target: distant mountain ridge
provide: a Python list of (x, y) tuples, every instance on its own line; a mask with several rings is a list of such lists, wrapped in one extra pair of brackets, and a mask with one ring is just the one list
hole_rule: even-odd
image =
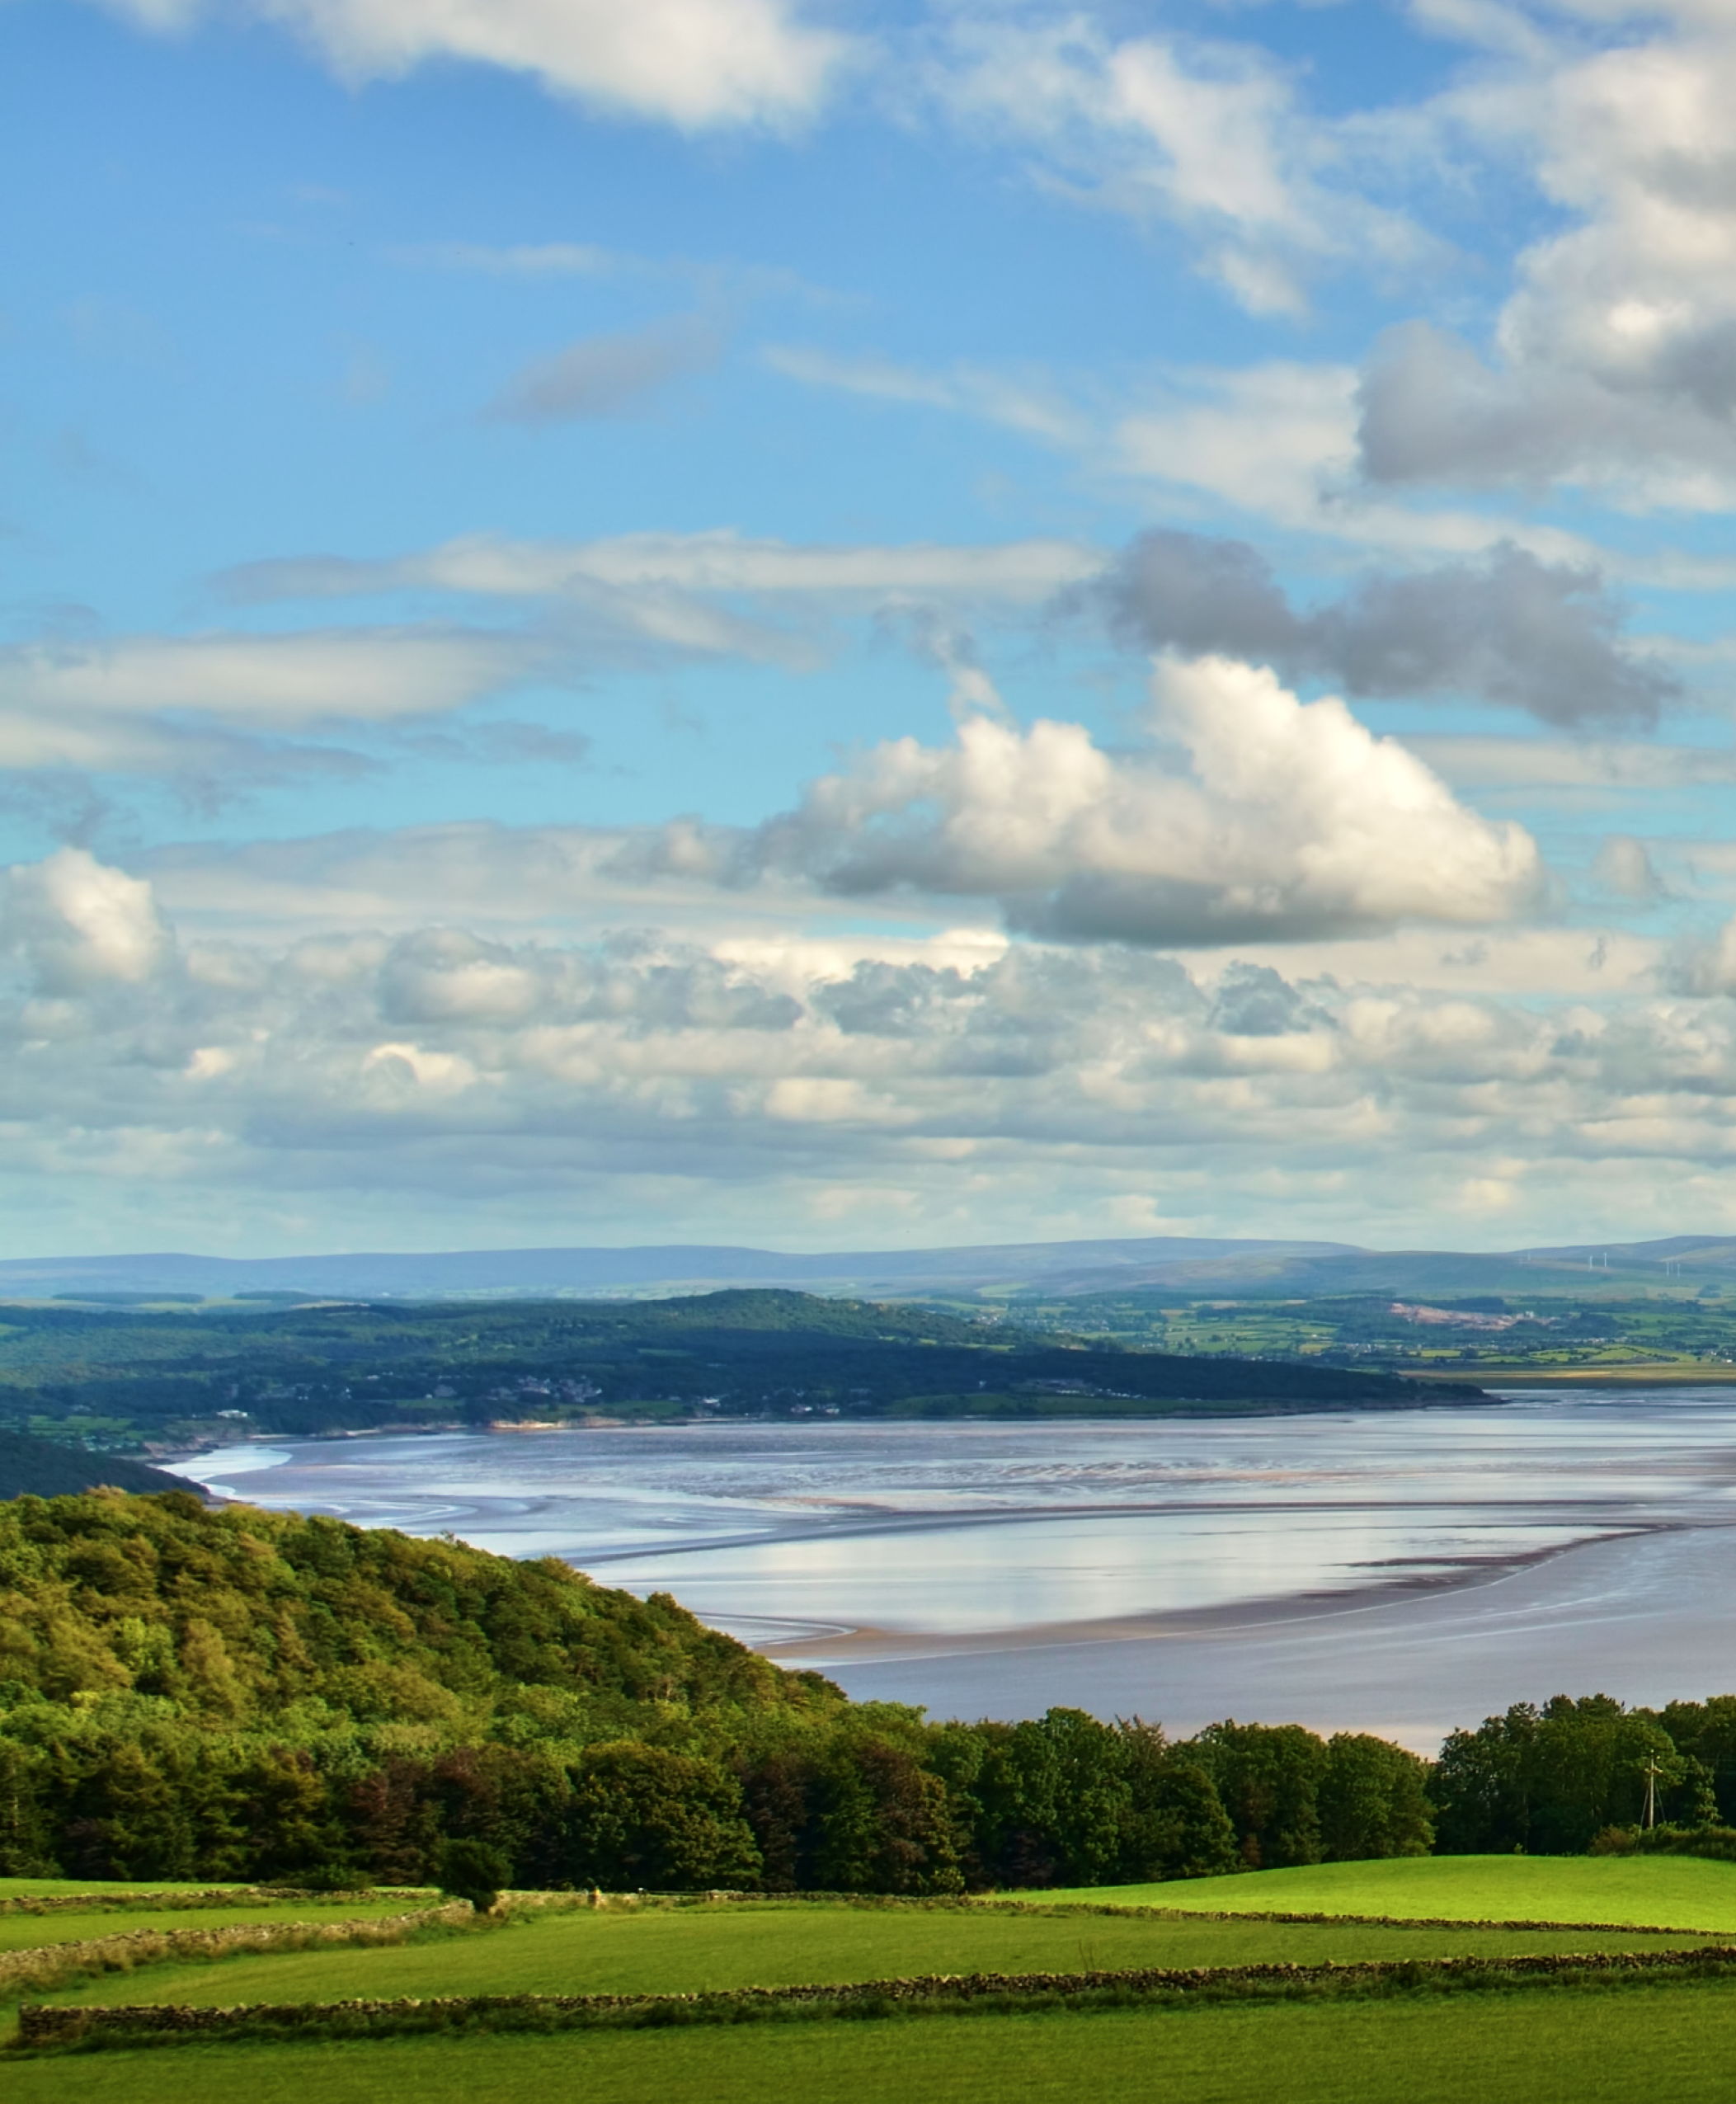
[(1736, 1282), (1736, 1239), (1682, 1236), (1638, 1242), (1557, 1245), (1503, 1252), (1376, 1251), (1338, 1241), (1254, 1238), (1146, 1237), (800, 1254), (742, 1246), (687, 1245), (347, 1254), (238, 1259), (179, 1253), (0, 1260), (0, 1299), (181, 1294), (222, 1298), (249, 1294), (367, 1299), (658, 1297), (753, 1285), (887, 1300), (976, 1293), (1066, 1297), (1160, 1289), (1182, 1294), (1239, 1297), (1545, 1292), (1647, 1283), (1673, 1273), (1720, 1283)]
[(672, 1294), (744, 1285), (778, 1286), (821, 1292), (910, 1294), (920, 1290), (976, 1290), (994, 1285), (1035, 1286), (1078, 1275), (1109, 1281), (1177, 1264), (1280, 1256), (1294, 1259), (1355, 1253), (1352, 1245), (1324, 1241), (1181, 1238), (1131, 1239), (802, 1255), (730, 1245), (688, 1245), (339, 1254), (231, 1259), (176, 1253), (0, 1260), (0, 1297), (44, 1297), (68, 1293), (191, 1292), (217, 1297), (272, 1290), (334, 1297), (428, 1298), (457, 1294), (606, 1297)]

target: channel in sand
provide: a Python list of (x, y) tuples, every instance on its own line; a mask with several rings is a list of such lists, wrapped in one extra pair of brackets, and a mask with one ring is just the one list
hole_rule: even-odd
[(1736, 1596), (1736, 1393), (1675, 1389), (1667, 1393), (1550, 1395), (1452, 1410), (1256, 1419), (957, 1424), (755, 1424), (271, 1442), (225, 1450), (181, 1466), (223, 1494), (428, 1534), (448, 1531), (503, 1554), (560, 1556), (632, 1592), (663, 1590), (786, 1664), (818, 1666), (856, 1695), (923, 1703), (936, 1714), (1017, 1716), (1066, 1702), (1107, 1716), (1140, 1714), (1183, 1731), (1227, 1714), (1389, 1731), (1419, 1745), (1513, 1699), (1604, 1688), (1634, 1701), (1704, 1693), (1736, 1680), (1725, 1603)]

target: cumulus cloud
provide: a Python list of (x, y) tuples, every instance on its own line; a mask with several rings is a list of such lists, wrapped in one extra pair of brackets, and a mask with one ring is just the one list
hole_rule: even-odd
[(1528, 153), (1544, 193), (1567, 224), (1522, 252), (1488, 355), (1427, 323), (1414, 323), (1389, 336), (1368, 367), (1362, 402), (1361, 460), (1370, 478), (1386, 483), (1538, 484), (1560, 478), (1596, 485), (1622, 501), (1724, 509), (1736, 479), (1736, 200), (1726, 117), (1736, 79), (1736, 38), (1715, 14), (1687, 11), (1588, 55), (1581, 46), (1536, 41), (1451, 100), (1451, 119), (1468, 136)]
[(0, 937), (16, 969), (0, 977), (0, 1039), (9, 1074), (0, 1168), (14, 1193), (45, 1174), (74, 1193), (100, 1176), (111, 1217), (189, 1225), (280, 1202), (332, 1240), (357, 1210), (411, 1198), (441, 1235), (473, 1234), (478, 1218), (590, 1239), (612, 1221), (652, 1231), (673, 1206), (703, 1235), (777, 1207), (788, 1238), (835, 1236), (840, 1189), (879, 1226), (918, 1221), (937, 1239), (981, 1239), (1028, 1204), (1068, 1219), (1160, 1200), (1167, 1216), (1236, 1220), (1271, 1207), (1277, 1172), (1288, 1218), (1342, 1210), (1346, 1176), (1402, 1158), (1401, 1217), (1452, 1209), (1467, 1183), (1499, 1183), (1540, 1226), (1593, 1201), (1617, 1164), (1683, 1204), (1726, 1217), (1736, 1056), (1732, 939), (1703, 961), (1699, 990), (1608, 989), (1597, 999), (1364, 983), (1234, 955), (1197, 968), (1139, 948), (805, 940), (771, 934), (749, 955), (658, 932), (580, 944), (484, 936), (458, 925), (412, 925), (398, 934), (313, 928), (281, 941), (219, 939), (169, 926), (144, 881), (72, 850), (8, 873), (0, 895)]
[(1661, 878), (1644, 843), (1628, 835), (1612, 835), (1603, 841), (1595, 861), (1593, 873), (1601, 885), (1618, 897), (1640, 904), (1655, 903), (1668, 896), (1668, 887)]
[(1160, 529), (1139, 536), (1093, 593), (1117, 632), (1146, 647), (1257, 658), (1293, 678), (1327, 678), (1357, 697), (1469, 696), (1521, 709), (1558, 726), (1649, 723), (1679, 687), (1672, 673), (1621, 642), (1619, 610), (1593, 568), (1545, 562), (1508, 544), (1477, 563), (1455, 563), (1404, 575), (1370, 574), (1338, 601), (1302, 613), (1292, 607), (1263, 558), (1248, 544)]
[(1272, 967), (1236, 960), (1229, 964), (1219, 983), (1210, 1013), (1211, 1027), (1228, 1035), (1241, 1037), (1278, 1037), (1307, 1030), (1329, 1020), (1320, 1008), (1306, 1000), (1301, 990)]
[(787, 0), (103, 0), (151, 31), (186, 30), (205, 13), (273, 20), (299, 33), (348, 81), (398, 77), (426, 63), (456, 59), (529, 73), (551, 91), (605, 110), (670, 122), (687, 129), (742, 125), (788, 125), (816, 112), (849, 46), (838, 34), (806, 21)]
[(100, 863), (84, 850), (68, 846), (35, 865), (21, 865), (7, 872), (0, 894), (0, 942), (25, 961), (35, 990), (47, 995), (69, 995), (112, 983), (138, 985), (151, 979), (169, 952), (170, 941), (147, 883)]
[(642, 412), (656, 397), (676, 381), (714, 369), (722, 355), (723, 339), (715, 325), (700, 317), (684, 316), (656, 322), (637, 331), (591, 336), (527, 365), (510, 379), (483, 412), (489, 421), (543, 425), (623, 417)]
[(994, 898), (1010, 926), (1051, 937), (1164, 945), (1310, 937), (1421, 920), (1470, 925), (1507, 919), (1538, 901), (1543, 878), (1536, 843), (1517, 825), (1490, 823), (1457, 803), (1437, 777), (1395, 741), (1373, 737), (1336, 699), (1303, 704), (1263, 668), (1212, 658), (1160, 665), (1155, 686), (1156, 727), (1186, 749), (1190, 772), (1166, 765), (1160, 755), (1117, 756), (1099, 749), (1080, 725), (1041, 721), (1025, 732), (981, 715), (962, 723), (955, 745), (930, 749), (908, 737), (873, 748), (848, 771), (813, 784), (797, 811), (764, 827), (751, 848), (754, 865), (802, 873), (830, 891), (857, 897), (896, 891)]
[(1690, 939), (1682, 944), (1673, 960), (1672, 979), (1678, 988), (1687, 994), (1701, 996), (1736, 995), (1736, 919), (1726, 923), (1709, 938)]

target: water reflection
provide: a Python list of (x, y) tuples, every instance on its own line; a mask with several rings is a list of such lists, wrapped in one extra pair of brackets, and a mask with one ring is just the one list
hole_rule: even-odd
[(481, 1546), (516, 1556), (560, 1555), (635, 1593), (669, 1589), (713, 1622), (758, 1640), (811, 1631), (967, 1632), (1169, 1614), (1448, 1576), (1636, 1528), (1736, 1523), (1736, 1396), (1707, 1390), (1518, 1400), (1503, 1406), (1383, 1416), (1033, 1425), (752, 1425), (272, 1442), (227, 1449), (183, 1465), (183, 1471), (226, 1494), (427, 1534), (450, 1531)]

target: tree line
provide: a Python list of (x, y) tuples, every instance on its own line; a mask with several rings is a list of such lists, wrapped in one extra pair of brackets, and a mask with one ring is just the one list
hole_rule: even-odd
[(143, 1698), (110, 1697), (78, 1713), (31, 1702), (12, 1706), (0, 1742), (0, 1874), (323, 1885), (432, 1882), (452, 1840), (482, 1844), (511, 1885), (661, 1890), (736, 1889), (942, 1895), (973, 1890), (1143, 1882), (1242, 1869), (1428, 1851), (1432, 1836), (1423, 1762), (1377, 1738), (1227, 1723), (1179, 1744), (1145, 1723), (1107, 1724), (1070, 1709), (1022, 1723), (933, 1725), (898, 1705), (865, 1705), (801, 1730), (744, 1731), (730, 1744), (696, 1735), (426, 1746), (392, 1730), (327, 1735), (310, 1746), (270, 1733), (202, 1730)]
[(997, 1888), (1090, 1886), (1444, 1850), (1578, 1850), (1639, 1816), (1649, 1769), (1660, 1818), (1705, 1829), (1729, 1818), (1724, 1779), (1736, 1780), (1736, 1697), (1637, 1712), (1602, 1697), (1517, 1709), (1449, 1739), (1437, 1764), (1375, 1736), (1225, 1721), (1181, 1741), (1136, 1718), (1109, 1724), (1068, 1708), (1020, 1722), (937, 1723), (901, 1705), (854, 1702), (816, 1673), (784, 1673), (659, 1595), (647, 1601), (596, 1586), (557, 1560), (520, 1564), (463, 1546), (196, 1499), (101, 1492), (0, 1505), (0, 1874), (303, 1883), (430, 1882), (459, 1843), (519, 1886), (948, 1893)]

